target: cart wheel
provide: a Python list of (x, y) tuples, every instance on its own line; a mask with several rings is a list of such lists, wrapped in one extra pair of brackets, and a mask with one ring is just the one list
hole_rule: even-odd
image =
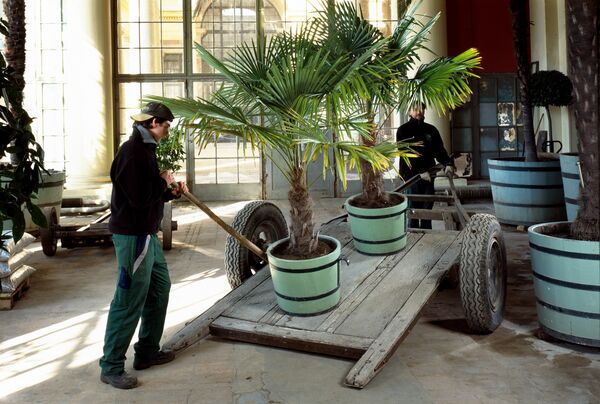
[(488, 214), (476, 214), (471, 217), (462, 233), (462, 242), (460, 254), (460, 263), (459, 276), (461, 301), (468, 325), (475, 332), (484, 334), (493, 332), (502, 322), (505, 307), (507, 274), (506, 269), (506, 250), (501, 228), (495, 216)]
[(43, 213), (46, 219), (47, 224), (47, 228), (39, 227), (42, 247), (43, 253), (47, 256), (54, 256), (56, 252), (57, 248), (57, 240), (55, 231), (58, 223), (56, 211), (54, 207), (43, 207)]
[(165, 250), (171, 250), (172, 246), (172, 233), (173, 229), (172, 224), (172, 203), (164, 203), (163, 217), (161, 223), (162, 238), (163, 248)]
[[(232, 223), (234, 229), (265, 251), (270, 243), (288, 236), (287, 224), (283, 215), (279, 208), (270, 202), (260, 201), (254, 201), (249, 203), (237, 213)], [(225, 264), (226, 274), (231, 287), (235, 288), (263, 267), (266, 263), (238, 242), (232, 235), (227, 237), (225, 249)]]

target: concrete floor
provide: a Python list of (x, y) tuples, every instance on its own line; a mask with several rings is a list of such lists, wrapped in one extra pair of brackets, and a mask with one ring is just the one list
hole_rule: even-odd
[[(426, 308), (417, 324), (379, 375), (363, 391), (344, 387), (342, 381), (354, 362), (340, 359), (218, 339), (210, 337), (180, 353), (174, 362), (139, 372), (131, 371), (132, 349), (125, 368), (138, 376), (141, 386), (131, 391), (118, 390), (100, 382), (98, 365), (108, 308), (114, 289), (116, 266), (112, 248), (59, 249), (55, 258), (43, 256), (39, 242), (29, 246), (34, 251), (29, 264), (37, 269), (30, 288), (12, 311), (0, 312), (0, 401), (15, 403), (113, 402), (202, 403), (431, 403), (503, 402), (514, 403), (545, 402), (600, 403), (600, 350), (555, 341), (547, 342), (538, 337), (527, 235), (512, 228), (504, 228), (508, 251), (509, 285), (506, 318), (497, 332), (487, 336), (469, 334), (462, 312), (457, 288), (442, 290)], [(177, 203), (174, 216), (180, 227), (174, 234), (174, 248), (166, 253), (173, 283), (164, 339), (168, 339), (187, 322), (209, 307), (229, 291), (223, 268), (224, 232), (195, 207)], [(316, 202), (319, 219), (327, 219), (339, 214), (343, 200), (324, 199)], [(230, 222), (243, 203), (210, 203), (219, 216)]]

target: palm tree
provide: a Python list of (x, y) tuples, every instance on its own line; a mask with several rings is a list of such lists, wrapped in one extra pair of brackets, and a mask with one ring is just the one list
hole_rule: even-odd
[(524, 146), (525, 162), (534, 162), (538, 161), (537, 151), (533, 126), (533, 120), (532, 105), (530, 93), (530, 82), (531, 78), (529, 58), (529, 42), (530, 37), (529, 32), (528, 5), (528, 1), (522, 0), (510, 0), (510, 7), (512, 15), (512, 25), (513, 39), (517, 64), (517, 74), (520, 86), (520, 100), (522, 105), (523, 127)]
[[(237, 136), (244, 145), (260, 148), (283, 174), (290, 186), (288, 195), (291, 211), (290, 240), (287, 253), (301, 257), (313, 251), (318, 243), (306, 174), (308, 166), (319, 157), (323, 157), (324, 170), (329, 168), (335, 171), (345, 184), (346, 170), (364, 160), (369, 162), (378, 170), (385, 170), (390, 164), (390, 160), (378, 150), (359, 145), (351, 141), (349, 135), (356, 132), (366, 136), (369, 132), (368, 123), (363, 114), (357, 113), (349, 84), (359, 79), (357, 69), (379, 48), (378, 44), (365, 51), (361, 57), (351, 60), (344, 56), (333, 58), (318, 44), (316, 25), (308, 22), (296, 34), (284, 33), (272, 37), (268, 42), (264, 35), (255, 43), (239, 45), (222, 63), (201, 45), (195, 44), (200, 56), (227, 80), (209, 99), (173, 99), (158, 97), (148, 98), (165, 103), (191, 129), (200, 149), (225, 134)], [(334, 130), (338, 135), (337, 139), (331, 138)]]
[(12, 78), (16, 92), (15, 104), (14, 108), (21, 107), (23, 96), (23, 92), (25, 85), (24, 75), (25, 69), (25, 40), (26, 36), (25, 15), (25, 0), (3, 0), (3, 7), (7, 20), (8, 29), (5, 41), (5, 58), (8, 65), (12, 67)]
[(584, 240), (599, 240), (600, 234), (600, 199), (598, 191), (600, 187), (600, 170), (598, 166), (598, 158), (600, 154), (598, 139), (599, 117), (599, 96), (598, 92), (599, 66), (598, 34), (599, 30), (599, 10), (600, 6), (597, 0), (567, 0), (567, 28), (569, 69), (571, 73), (574, 91), (574, 106), (576, 127), (578, 136), (578, 146), (582, 178), (584, 186), (581, 190), (578, 215), (571, 228), (571, 233), (575, 239)]
[[(359, 13), (352, 2), (336, 3), (328, 2), (317, 20), (323, 41), (322, 46), (328, 50), (331, 58), (346, 58), (354, 63), (363, 60), (359, 68), (359, 80), (353, 81), (359, 85), (351, 91), (356, 97), (360, 109), (368, 119), (371, 130), (370, 136), (362, 137), (363, 145), (370, 148), (381, 147), (385, 150), (391, 151), (380, 138), (381, 127), (396, 109), (407, 111), (413, 106), (425, 103), (441, 113), (462, 103), (471, 92), (467, 78), (475, 76), (471, 71), (479, 66), (481, 60), (476, 49), (470, 49), (453, 58), (439, 57), (428, 63), (419, 65), (420, 58), (416, 52), (425, 49), (428, 36), (440, 14), (422, 23), (414, 16), (419, 3), (407, 9), (391, 36), (387, 37)], [(388, 195), (384, 190), (383, 172), (363, 161), (361, 173), (363, 188), (360, 204), (371, 207), (382, 207), (388, 204)], [(413, 155), (401, 145), (403, 158), (407, 161)], [(374, 49), (373, 57), (363, 57)], [(410, 77), (409, 72), (416, 68), (416, 73)]]

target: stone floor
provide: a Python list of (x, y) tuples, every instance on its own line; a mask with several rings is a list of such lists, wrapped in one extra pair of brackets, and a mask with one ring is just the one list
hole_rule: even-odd
[[(354, 361), (223, 340), (210, 337), (180, 353), (174, 362), (140, 372), (132, 371), (140, 380), (140, 387), (130, 391), (121, 391), (100, 383), (98, 365), (108, 307), (114, 290), (116, 267), (112, 248), (59, 249), (55, 257), (44, 257), (39, 243), (33, 243), (30, 264), (38, 270), (32, 277), (31, 287), (13, 310), (0, 312), (0, 401), (15, 403), (113, 402), (200, 403), (410, 403), (531, 403), (600, 403), (600, 350), (540, 339), (538, 334), (527, 235), (513, 228), (505, 228), (509, 270), (509, 285), (506, 316), (501, 326), (493, 335), (483, 336), (470, 334), (462, 313), (457, 289), (442, 289), (424, 311), (419, 321), (378, 376), (363, 391), (344, 387), (342, 382)], [(174, 248), (166, 253), (173, 284), (164, 338), (167, 338), (229, 291), (223, 268), (224, 232), (195, 207), (180, 202), (173, 213), (180, 227), (174, 234)], [(328, 219), (340, 213), (343, 200), (323, 199), (315, 202), (319, 220)], [(210, 203), (219, 216), (229, 222), (244, 203)], [(489, 204), (470, 206), (490, 211)], [(132, 350), (125, 366), (131, 370)], [(278, 202), (286, 212), (285, 202)]]

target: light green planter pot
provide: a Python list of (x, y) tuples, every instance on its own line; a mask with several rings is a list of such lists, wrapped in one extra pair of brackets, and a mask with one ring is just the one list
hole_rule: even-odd
[(535, 294), (537, 303), (538, 320), (544, 332), (556, 338), (579, 344), (600, 347), (600, 244), (596, 241), (581, 241), (559, 237), (560, 234), (568, 234), (570, 222), (540, 223), (529, 228), (528, 232), (531, 250)]
[(564, 153), (560, 155), (560, 162), (562, 177), (565, 200), (567, 215), (567, 220), (571, 222), (574, 221), (577, 215), (579, 207), (580, 183), (580, 178), (578, 165), (579, 159), (578, 153)]
[(559, 159), (535, 162), (526, 162), (521, 158), (496, 158), (488, 159), (488, 163), (495, 213), (500, 223), (529, 226), (534, 224), (566, 220), (566, 215), (562, 180)]
[(407, 199), (404, 195), (397, 193), (390, 193), (402, 197), (402, 202), (397, 205), (385, 208), (369, 209), (356, 207), (351, 205), (350, 201), (359, 195), (355, 195), (347, 199), (345, 203), (345, 208), (348, 213), (348, 219), (356, 250), (365, 255), (386, 255), (395, 253), (403, 249), (406, 244), (406, 211), (408, 203)]
[(267, 251), (270, 271), (279, 307), (288, 314), (304, 316), (321, 314), (330, 310), (339, 303), (340, 295), (339, 263), (341, 251), (341, 246), (338, 240), (328, 236), (320, 236), (320, 240), (328, 240), (336, 246), (334, 251), (325, 256), (303, 260), (282, 259), (272, 255), (272, 250), (290, 238), (285, 238), (270, 245)]

